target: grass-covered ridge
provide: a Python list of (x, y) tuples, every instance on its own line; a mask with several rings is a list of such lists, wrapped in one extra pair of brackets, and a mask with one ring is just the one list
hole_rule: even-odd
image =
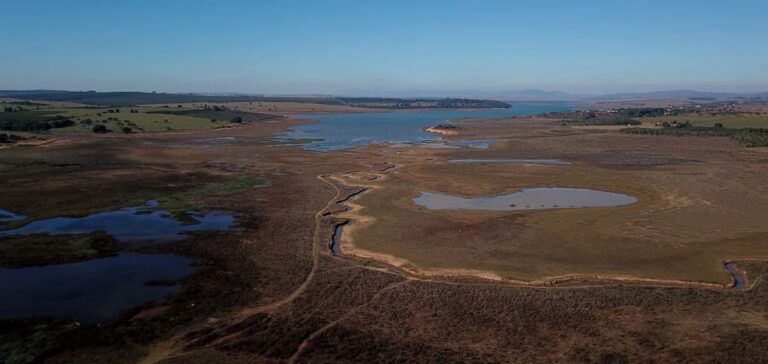
[(205, 102), (288, 102), (309, 103), (331, 105), (346, 105), (360, 107), (394, 109), (443, 108), (505, 108), (511, 106), (506, 103), (492, 100), (452, 98), (384, 98), (350, 97), (273, 96), (249, 95), (215, 95), (133, 92), (54, 91), (0, 91), (0, 97), (12, 97), (38, 101), (76, 102), (89, 105), (95, 105), (113, 107), (123, 107), (147, 104), (159, 104)]

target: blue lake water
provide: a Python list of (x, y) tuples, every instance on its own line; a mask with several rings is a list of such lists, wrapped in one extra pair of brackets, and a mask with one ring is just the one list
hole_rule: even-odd
[(149, 201), (146, 205), (126, 208), (114, 211), (101, 212), (83, 217), (58, 217), (31, 222), (19, 228), (10, 230), (0, 230), (0, 237), (36, 234), (49, 234), (53, 235), (70, 234), (85, 234), (100, 231), (104, 231), (112, 235), (119, 241), (166, 241), (181, 240), (187, 238), (186, 232), (208, 230), (228, 230), (234, 227), (235, 218), (232, 214), (218, 213), (200, 213), (192, 211), (187, 212), (197, 223), (189, 224), (173, 219), (166, 210), (159, 209), (156, 201)]
[(280, 136), (285, 139), (313, 139), (303, 146), (307, 149), (317, 151), (328, 151), (354, 147), (377, 142), (402, 143), (420, 142), (439, 139), (439, 135), (423, 132), (424, 127), (455, 119), (470, 118), (499, 118), (504, 117), (534, 115), (547, 112), (572, 110), (577, 106), (570, 102), (515, 102), (510, 109), (445, 110), (400, 111), (372, 113), (310, 114), (294, 116), (298, 118), (313, 119), (318, 122), (296, 126)]
[(192, 273), (191, 260), (180, 256), (160, 254), (137, 255), (133, 254), (123, 254), (116, 256), (75, 263), (16, 269), (0, 269), (0, 319), (7, 319), (27, 317), (51, 317), (67, 319), (76, 319), (86, 325), (108, 322), (125, 309), (161, 299), (178, 292), (180, 286), (149, 286), (144, 283), (150, 280), (178, 280)]

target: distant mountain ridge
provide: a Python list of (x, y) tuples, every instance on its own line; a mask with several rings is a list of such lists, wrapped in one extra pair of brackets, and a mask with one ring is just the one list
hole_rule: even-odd
[[(643, 92), (612, 93), (599, 95), (577, 94), (554, 90), (531, 89), (486, 91), (480, 90), (416, 90), (379, 92), (365, 91), (348, 92), (341, 95), (303, 94), (282, 95), (235, 93), (171, 93), (71, 91), (38, 89), (39, 90), (0, 90), (0, 97), (11, 97), (55, 101), (77, 101), (89, 104), (101, 104), (115, 106), (135, 103), (180, 102), (275, 101), (312, 102), (334, 104), (345, 103), (353, 100), (359, 103), (366, 99), (374, 99), (382, 102), (421, 101), (444, 99), (474, 99), (475, 102), (496, 100), (501, 101), (580, 101), (603, 100), (652, 99), (713, 99), (768, 98), (768, 92), (729, 92), (701, 91), (689, 89), (666, 90)], [(482, 107), (505, 107), (485, 102), (475, 104)]]

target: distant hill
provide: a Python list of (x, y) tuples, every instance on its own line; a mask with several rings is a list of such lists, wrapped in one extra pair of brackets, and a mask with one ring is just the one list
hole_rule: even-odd
[(497, 91), (492, 93), (494, 98), (505, 100), (522, 99), (554, 100), (570, 100), (582, 98), (586, 96), (572, 94), (561, 91), (548, 91), (536, 89), (526, 89), (524, 90), (517, 90)]
[(185, 94), (170, 93), (126, 92), (63, 91), (41, 90), (0, 90), (0, 97), (9, 97), (40, 101), (57, 101), (74, 102), (91, 105), (114, 107), (121, 107), (148, 104), (156, 104), (242, 102), (290, 102), (353, 106), (358, 107), (390, 109), (450, 108), (509, 108), (509, 104), (499, 101), (483, 99), (453, 98), (391, 98), (369, 97), (335, 97), (313, 96), (270, 96), (229, 94), (225, 95)]
[(672, 98), (679, 98), (706, 99), (710, 98), (713, 99), (743, 96), (750, 95), (748, 94), (722, 92), (714, 92), (700, 91), (685, 89), (678, 90), (656, 91), (649, 92), (631, 93), (617, 93), (604, 95), (593, 98), (596, 99), (617, 99), (638, 98), (649, 99)]

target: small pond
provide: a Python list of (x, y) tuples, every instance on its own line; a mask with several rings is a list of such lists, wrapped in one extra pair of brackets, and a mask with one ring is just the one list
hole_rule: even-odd
[(86, 325), (108, 322), (125, 309), (163, 298), (179, 291), (179, 285), (145, 285), (146, 281), (176, 281), (192, 273), (191, 260), (180, 256), (160, 254), (121, 254), (116, 256), (75, 263), (16, 269), (0, 269), (0, 319), (7, 319), (29, 317), (52, 317), (66, 319), (76, 319)]
[[(0, 319), (32, 317), (49, 317), (78, 320), (85, 325), (108, 322), (125, 309), (160, 299), (178, 292), (179, 285), (145, 285), (146, 281), (176, 281), (192, 273), (191, 260), (177, 255), (161, 254), (124, 254), (74, 263), (14, 269), (0, 269)], [(58, 217), (34, 221), (15, 229), (0, 230), (0, 240), (4, 237), (37, 234), (65, 235), (72, 234), (85, 234), (101, 231), (111, 234), (117, 241), (130, 243), (141, 242), (156, 243), (181, 240), (189, 237), (187, 232), (208, 230), (213, 231), (231, 230), (235, 227), (236, 217), (230, 214), (216, 212), (206, 213), (187, 211), (183, 222), (175, 219), (154, 200), (150, 200), (144, 205), (97, 213), (82, 217)], [(26, 217), (2, 210), (5, 221), (25, 221)]]
[(570, 165), (571, 163), (566, 161), (555, 159), (455, 159), (448, 162), (458, 164), (534, 164), (557, 165)]
[(151, 200), (144, 206), (129, 207), (113, 211), (97, 213), (83, 217), (57, 217), (31, 222), (19, 228), (10, 230), (0, 230), (0, 237), (36, 234), (49, 234), (53, 235), (70, 234), (84, 234), (99, 231), (104, 231), (110, 234), (120, 241), (166, 241), (181, 240), (187, 238), (186, 232), (206, 230), (229, 230), (233, 228), (235, 223), (235, 218), (232, 214), (218, 213), (201, 213), (193, 211), (187, 211), (188, 216), (195, 222), (187, 223), (172, 218), (168, 211), (159, 209), (157, 201)]
[(470, 198), (458, 196), (427, 192), (423, 192), (412, 200), (415, 204), (436, 210), (479, 210), (500, 211), (533, 210), (564, 208), (606, 207), (628, 205), (638, 201), (635, 197), (622, 194), (589, 189), (571, 188), (528, 188), (509, 194), (494, 196)]

